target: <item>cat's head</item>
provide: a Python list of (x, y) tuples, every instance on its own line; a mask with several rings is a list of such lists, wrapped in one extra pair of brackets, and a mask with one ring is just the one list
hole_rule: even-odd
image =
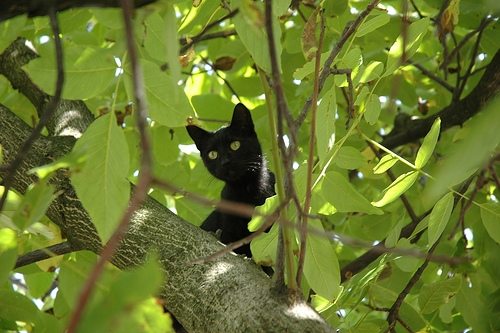
[(239, 103), (234, 110), (230, 126), (224, 126), (216, 131), (207, 131), (195, 125), (191, 125), (186, 127), (189, 134), (195, 143), (201, 155), (203, 161), (209, 172), (217, 178), (226, 182), (236, 182), (244, 180), (258, 174), (263, 163), (262, 152), (261, 147), (256, 134), (250, 112), (243, 104)]

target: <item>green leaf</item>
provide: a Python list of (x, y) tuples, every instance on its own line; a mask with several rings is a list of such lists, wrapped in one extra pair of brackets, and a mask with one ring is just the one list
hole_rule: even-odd
[(0, 53), (2, 53), (13, 41), (17, 39), (18, 36), (24, 27), (27, 20), (27, 15), (21, 15), (7, 20), (3, 20), (0, 24)]
[(439, 238), (447, 225), (451, 215), (453, 208), (454, 199), (452, 191), (450, 192), (441, 199), (436, 203), (430, 215), (428, 226), (428, 232), (429, 246), (432, 246)]
[(46, 272), (37, 272), (39, 273), (28, 274), (24, 274), (24, 278), (29, 290), (31, 297), (36, 298), (41, 298), (44, 293), (47, 292), (54, 281), (54, 273)]
[(456, 296), (456, 308), (461, 314), (466, 323), (473, 328), (474, 332), (481, 333), (491, 332), (488, 326), (487, 312), (485, 307), (479, 296), (481, 294), (479, 288), (475, 283), (470, 286), (468, 280), (462, 278), (461, 287)]
[(390, 21), (390, 17), (391, 16), (386, 13), (382, 13), (384, 14), (377, 15), (372, 18), (368, 19), (363, 23), (360, 25), (356, 33), (356, 36), (359, 37), (363, 36), (377, 29), (386, 24)]
[[(340, 270), (338, 261), (333, 247), (328, 238), (308, 233), (307, 238), (304, 268), (304, 274), (309, 284), (314, 291), (321, 296), (331, 301), (335, 299), (339, 293), (340, 279)], [(309, 219), (309, 227), (319, 231), (324, 231), (321, 222), (315, 219)]]
[(123, 13), (121, 8), (91, 8), (92, 12), (97, 20), (103, 25), (111, 29), (123, 29), (124, 27)]
[[(257, 2), (242, 0), (233, 0), (231, 3), (231, 9), (240, 8), (240, 13), (233, 18), (232, 20), (239, 37), (251, 55), (256, 64), (267, 72), (271, 73), (271, 66), (269, 54), (268, 40), (267, 33), (264, 26), (264, 12), (262, 4)], [(279, 71), (281, 72), (281, 55), (282, 51), (281, 42), (281, 28), (278, 20), (274, 16), (272, 19), (273, 32)]]
[(399, 159), (391, 154), (387, 154), (381, 158), (379, 162), (373, 169), (374, 174), (379, 174), (383, 173), (392, 167)]
[(369, 63), (369, 64), (365, 69), (362, 74), (360, 79), (359, 80), (360, 83), (365, 83), (380, 78), (380, 76), (383, 70), (384, 66), (381, 62), (377, 61), (373, 61)]
[(339, 212), (361, 212), (369, 214), (374, 214), (378, 215), (383, 214), (383, 211), (371, 205), (369, 201), (364, 197), (338, 172), (333, 171), (325, 174), (324, 178), (324, 182), (322, 186), (322, 190), (325, 197)]
[[(398, 258), (395, 260), (395, 264), (401, 271), (410, 273), (416, 271), (420, 259), (414, 256), (410, 256), (406, 255)], [(397, 242), (397, 248), (405, 250), (417, 249), (416, 245), (411, 244), (406, 238), (400, 238)]]
[(49, 185), (45, 182), (38, 183), (28, 189), (18, 209), (13, 217), (13, 221), (19, 229), (21, 231), (23, 231), (34, 223), (40, 220), (44, 215), (48, 207), (54, 198), (53, 193), (55, 190), (53, 186)]
[(416, 157), (415, 166), (420, 169), (425, 166), (428, 161), (432, 155), (438, 139), (439, 138), (441, 119), (437, 117), (432, 126), (429, 132), (425, 137)]
[(434, 312), (447, 302), (453, 296), (457, 293), (460, 288), (462, 280), (460, 275), (456, 275), (456, 276), (450, 279), (443, 280), (435, 282), (431, 284), (425, 284), (421, 289), (418, 301), (421, 311), (421, 313), (426, 314)]
[(274, 265), (276, 258), (276, 252), (278, 240), (278, 236), (279, 224), (276, 222), (268, 233), (264, 233), (259, 236), (253, 240), (250, 245), (251, 250), (254, 261), (258, 264), (270, 266), (270, 265)]
[(366, 166), (368, 162), (366, 157), (353, 147), (344, 147), (344, 146), (339, 149), (339, 151), (335, 157), (335, 162), (338, 167), (345, 169), (354, 170)]
[(371, 125), (375, 124), (377, 121), (380, 115), (381, 109), (381, 104), (378, 95), (374, 94), (371, 94), (366, 102), (365, 110), (366, 108), (366, 110), (364, 114), (365, 116), (366, 121)]
[[(166, 25), (163, 19), (157, 12), (152, 12), (144, 21), (144, 31), (143, 35), (144, 41), (143, 40), (144, 46), (148, 53), (155, 59), (163, 62), (167, 62), (167, 50), (168, 52), (166, 37)], [(178, 54), (177, 52), (176, 62), (179, 67)], [(169, 61), (169, 68), (171, 68), (171, 65)]]
[(488, 233), (492, 239), (499, 243), (500, 243), (500, 205), (491, 203), (486, 203), (481, 206), (481, 216), (483, 224)]
[(400, 176), (392, 183), (385, 189), (383, 191), (381, 195), (381, 199), (380, 199), (371, 203), (376, 207), (381, 207), (388, 204), (392, 202), (398, 198), (407, 190), (414, 184), (419, 175), (418, 171), (411, 171)]
[(15, 321), (19, 321), (27, 323), (33, 323), (37, 320), (39, 311), (35, 304), (28, 298), (20, 293), (9, 290), (0, 290), (0, 318), (4, 318)]
[(336, 100), (335, 85), (322, 99), (317, 109), (316, 122), (316, 143), (320, 166), (324, 166), (327, 160), (327, 155), (333, 147), (335, 142), (336, 122), (335, 116), (336, 112)]
[(403, 45), (405, 45), (405, 59), (408, 60), (416, 53), (425, 35), (426, 35), (430, 19), (429, 16), (418, 21), (414, 22), (409, 26), (405, 35), (401, 34), (396, 41), (391, 47), (387, 58), (386, 71), (383, 76), (387, 76), (391, 74), (402, 65), (400, 61), (403, 54)]
[[(62, 94), (62, 98), (67, 99), (88, 99), (102, 93), (110, 83), (114, 77), (117, 66), (110, 50), (88, 46), (74, 45), (63, 48), (64, 58), (64, 82)], [(23, 67), (28, 73), (32, 80), (38, 85), (43, 88), (46, 93), (53, 95), (55, 91), (57, 76), (57, 67), (55, 54), (52, 49), (48, 50), (48, 47), (54, 48), (53, 41), (47, 43), (47, 47), (41, 49), (49, 51), (41, 53), (41, 57), (31, 60), (28, 64)]]
[(8, 279), (10, 271), (13, 269), (17, 259), (18, 248), (17, 247), (17, 235), (15, 231), (9, 228), (0, 228), (0, 282), (3, 283)]
[(165, 166), (167, 166), (172, 163), (176, 162), (180, 154), (178, 138), (176, 131), (185, 131), (185, 128), (177, 128), (175, 129), (164, 126), (160, 126), (152, 129), (153, 139), (153, 145), (154, 157), (157, 162)]
[[(163, 125), (170, 127), (180, 127), (187, 125), (187, 118), (195, 116), (191, 106), (184, 92), (181, 87), (173, 84), (170, 76), (161, 70), (159, 66), (149, 61), (142, 59), (142, 65), (144, 76), (144, 87), (146, 91), (147, 100), (151, 119)], [(125, 66), (125, 73), (124, 80), (125, 86), (129, 100), (135, 100), (134, 95), (134, 91), (132, 77), (129, 66)]]
[(71, 179), (78, 196), (89, 214), (104, 244), (114, 232), (128, 205), (130, 194), (130, 184), (126, 178), (129, 167), (129, 153), (127, 143), (122, 128), (117, 127), (115, 113), (109, 113), (95, 120), (76, 143), (73, 150), (86, 149), (87, 158), (82, 168), (72, 173)]
[(348, 6), (348, 0), (327, 0), (323, 2), (323, 7), (325, 11), (325, 16), (328, 17), (340, 16), (341, 15), (347, 10)]

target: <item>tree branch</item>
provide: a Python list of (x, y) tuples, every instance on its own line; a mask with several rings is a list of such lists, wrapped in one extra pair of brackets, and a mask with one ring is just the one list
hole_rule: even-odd
[(384, 138), (380, 144), (385, 147), (391, 149), (419, 139), (425, 136), (430, 129), (436, 117), (441, 117), (441, 131), (444, 131), (454, 126), (463, 124), (467, 120), (476, 114), (493, 98), (500, 92), (500, 49), (494, 56), (476, 87), (472, 90), (470, 94), (458, 102), (450, 105), (439, 112), (431, 116), (424, 119), (417, 119), (411, 120), (407, 129), (403, 130), (396, 128)]
[[(0, 2), (0, 22), (19, 15), (28, 14), (29, 17), (40, 16), (45, 16), (49, 14), (49, 8), (52, 7), (58, 12), (72, 8), (81, 7), (120, 7), (118, 0), (54, 0), (50, 1), (51, 6), (48, 6), (46, 1), (40, 0), (5, 0)], [(137, 8), (154, 2), (154, 0), (134, 0), (134, 6)]]

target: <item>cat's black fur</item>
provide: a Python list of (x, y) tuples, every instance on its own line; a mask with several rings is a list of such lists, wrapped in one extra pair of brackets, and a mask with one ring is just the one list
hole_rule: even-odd
[[(234, 110), (231, 124), (213, 132), (204, 130), (194, 125), (187, 126), (187, 130), (200, 152), (202, 160), (210, 173), (217, 178), (225, 182), (221, 195), (222, 199), (244, 203), (256, 206), (263, 205), (266, 199), (274, 195), (275, 176), (267, 167), (267, 162), (264, 156), (256, 134), (250, 112), (243, 104), (239, 103)], [(226, 244), (242, 239), (250, 234), (248, 227), (249, 218), (235, 215), (217, 210), (214, 210), (201, 225), (202, 229), (215, 232), (221, 230), (221, 241)], [(250, 246), (247, 244), (235, 250), (235, 252), (251, 257)]]

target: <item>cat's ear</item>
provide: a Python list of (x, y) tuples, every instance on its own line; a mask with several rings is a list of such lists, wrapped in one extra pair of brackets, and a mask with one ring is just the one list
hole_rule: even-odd
[(206, 143), (208, 138), (211, 134), (211, 133), (195, 125), (190, 125), (186, 126), (188, 133), (195, 143), (199, 151), (201, 152), (205, 143)]
[(241, 131), (248, 133), (255, 133), (254, 126), (251, 116), (250, 112), (242, 103), (238, 103), (235, 107), (232, 118), (230, 127), (236, 128)]

